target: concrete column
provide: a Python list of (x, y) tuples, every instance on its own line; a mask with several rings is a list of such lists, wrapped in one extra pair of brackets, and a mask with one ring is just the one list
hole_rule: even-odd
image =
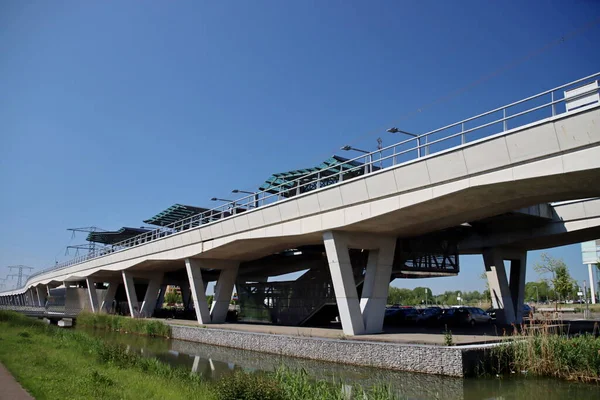
[(88, 296), (90, 303), (90, 307), (92, 312), (95, 313), (99, 312), (99, 305), (96, 288), (96, 283), (94, 279), (89, 277), (86, 280)]
[(139, 305), (136, 292), (135, 291), (133, 276), (129, 273), (125, 271), (122, 271), (122, 275), (127, 297), (131, 317), (139, 317)]
[(214, 323), (223, 323), (225, 322), (231, 299), (236, 278), (238, 273), (239, 263), (235, 262), (230, 267), (221, 270), (215, 288), (214, 300), (213, 301), (210, 312), (211, 316), (211, 321)]
[(331, 275), (338, 308), (344, 334), (349, 335), (358, 335), (365, 332), (365, 327), (362, 316), (349, 254), (348, 242), (343, 234), (331, 231), (323, 232), (323, 237), (330, 271)]
[(166, 291), (167, 285), (165, 284), (161, 284), (160, 288), (160, 292), (155, 306), (155, 309), (161, 309), (164, 302)]
[(392, 238), (382, 238), (380, 248), (376, 250), (370, 250), (368, 260), (362, 294), (360, 302), (360, 308), (362, 315), (365, 328), (365, 333), (376, 333), (382, 331), (391, 275), (393, 264), (395, 250), (396, 240)]
[(525, 294), (526, 259), (526, 253), (525, 251), (514, 256), (510, 256), (511, 265), (510, 268), (510, 276), (509, 287), (515, 315), (515, 321), (518, 325), (523, 322), (523, 309)]
[(119, 282), (109, 282), (109, 285), (106, 293), (105, 294), (104, 298), (100, 307), (100, 311), (109, 313), (112, 309), (112, 304), (115, 298), (115, 296), (119, 286)]
[[(484, 250), (483, 255), (493, 306), (494, 309), (502, 310), (502, 312), (497, 312), (497, 322), (505, 324), (521, 323), (523, 315), (524, 292), (526, 271), (526, 251), (513, 251), (511, 250), (504, 254), (502, 249), (493, 248)], [(510, 284), (509, 282), (504, 264), (505, 258), (511, 261)]]
[(39, 306), (43, 307), (45, 306), (48, 295), (48, 290), (47, 286), (43, 285), (38, 285), (36, 288), (38, 303)]
[(589, 281), (590, 285), (591, 293), (591, 300), (592, 304), (596, 304), (596, 281), (594, 275), (594, 264), (588, 264)]
[[(197, 319), (199, 324), (207, 324), (211, 322), (211, 319), (206, 299), (205, 286), (202, 278), (200, 264), (198, 260), (187, 258), (185, 261), (188, 278)], [(182, 289), (182, 296), (183, 294), (183, 287)]]
[(191, 297), (190, 284), (187, 282), (185, 282), (180, 285), (179, 284), (181, 294), (182, 296), (182, 300), (184, 307), (185, 311), (191, 308), (190, 304), (191, 302)]
[(159, 293), (163, 278), (163, 274), (160, 274), (151, 278), (148, 284), (140, 312), (143, 317), (151, 317), (156, 307), (156, 303)]

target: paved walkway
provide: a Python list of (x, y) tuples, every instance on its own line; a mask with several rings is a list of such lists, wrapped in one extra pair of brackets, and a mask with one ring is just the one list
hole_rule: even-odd
[(16, 381), (10, 372), (0, 363), (0, 400), (33, 400), (34, 398), (22, 388), (20, 384)]
[[(444, 345), (444, 335), (430, 330), (417, 328), (409, 328), (404, 330), (398, 329), (377, 334), (362, 335), (351, 337), (345, 337), (341, 329), (329, 328), (295, 327), (263, 324), (226, 323), (218, 324), (201, 325), (209, 328), (234, 330), (238, 331), (308, 337), (338, 339), (342, 338), (350, 340), (369, 341), (416, 344), (427, 344)], [(473, 333), (463, 331), (453, 332), (453, 343), (461, 345), (498, 342), (502, 338), (493, 331), (493, 326), (482, 329), (473, 330)], [(198, 327), (197, 321), (177, 319), (168, 319), (163, 321), (170, 324)]]

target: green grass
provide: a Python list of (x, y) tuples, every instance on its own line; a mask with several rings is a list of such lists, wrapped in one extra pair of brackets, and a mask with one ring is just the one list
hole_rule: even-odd
[(96, 313), (82, 312), (77, 316), (76, 323), (78, 326), (95, 329), (102, 329), (116, 331), (126, 333), (131, 333), (149, 336), (170, 337), (171, 333), (171, 329), (169, 325), (157, 320), (152, 320), (112, 315), (101, 313)]
[(105, 399), (217, 399), (216, 394), (211, 385), (186, 371), (172, 368), (153, 359), (144, 359), (133, 354), (129, 354), (118, 346), (107, 346), (100, 341), (84, 334), (51, 326), (45, 326), (37, 321), (12, 313), (0, 312), (0, 360), (23, 386), (37, 399), (55, 399), (59, 398), (90, 399), (94, 398)]
[(310, 378), (305, 371), (294, 371), (283, 367), (274, 373), (249, 373), (240, 371), (216, 381), (204, 381), (201, 377), (186, 370), (172, 367), (152, 358), (145, 358), (133, 352), (128, 352), (125, 346), (109, 344), (81, 332), (49, 326), (16, 313), (0, 311), (0, 360), (24, 387), (37, 399), (71, 398), (76, 399), (184, 399), (247, 400), (288, 400), (319, 399), (328, 400), (347, 399), (349, 391), (355, 399), (391, 400), (395, 398), (388, 386), (383, 384), (367, 389), (357, 386), (350, 387), (339, 382), (317, 381)]

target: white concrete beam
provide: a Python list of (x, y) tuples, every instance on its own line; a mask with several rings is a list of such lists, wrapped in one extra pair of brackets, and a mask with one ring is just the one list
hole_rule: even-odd
[(139, 305), (135, 289), (133, 277), (131, 274), (126, 271), (122, 271), (123, 282), (125, 287), (131, 317), (135, 318), (139, 316)]
[(90, 307), (92, 312), (95, 313), (99, 312), (99, 305), (96, 288), (96, 283), (92, 278), (88, 277), (86, 280), (88, 295), (90, 303)]
[(141, 308), (140, 314), (144, 317), (151, 317), (156, 307), (156, 304), (163, 278), (163, 274), (160, 274), (151, 278), (148, 284), (144, 298)]
[(323, 237), (330, 271), (344, 335), (358, 335), (365, 332), (365, 327), (362, 316), (349, 254), (348, 243), (343, 233), (331, 231), (323, 232)]
[(186, 258), (185, 261), (188, 278), (197, 319), (199, 324), (207, 324), (211, 322), (210, 315), (206, 298), (205, 287), (202, 277), (200, 265), (199, 261), (194, 259)]

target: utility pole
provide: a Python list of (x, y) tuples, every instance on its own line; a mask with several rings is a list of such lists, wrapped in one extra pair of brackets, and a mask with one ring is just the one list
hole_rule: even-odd
[(10, 274), (6, 277), (17, 277), (17, 284), (16, 288), (18, 288), (22, 287), (23, 283), (23, 277), (28, 277), (29, 275), (23, 273), (23, 270), (28, 270), (30, 271), (34, 268), (22, 265), (18, 265), (14, 266), (8, 266), (7, 269), (8, 267), (11, 273), (13, 270), (17, 270), (18, 272), (14, 274)]

